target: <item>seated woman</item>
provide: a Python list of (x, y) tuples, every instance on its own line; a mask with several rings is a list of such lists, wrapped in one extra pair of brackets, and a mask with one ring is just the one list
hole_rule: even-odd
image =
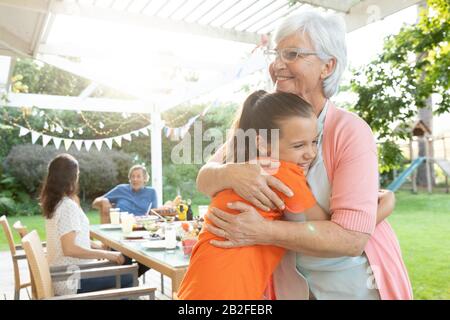
[(109, 223), (109, 210), (114, 202), (116, 208), (120, 208), (121, 211), (128, 212), (138, 216), (146, 214), (149, 208), (154, 208), (158, 207), (156, 190), (153, 188), (144, 185), (149, 181), (149, 176), (144, 166), (139, 165), (135, 165), (130, 168), (128, 176), (129, 180), (129, 184), (120, 184), (101, 197), (96, 198), (91, 205), (100, 210), (101, 218), (101, 223)]
[[(48, 168), (48, 173), (43, 185), (40, 196), (40, 200), (46, 225), (48, 261), (50, 266), (67, 266), (68, 270), (76, 270), (76, 265), (87, 263), (100, 259), (106, 259), (121, 265), (125, 262), (125, 257), (119, 252), (107, 251), (103, 245), (91, 241), (89, 231), (89, 221), (79, 204), (78, 191), (79, 168), (77, 160), (69, 154), (60, 154), (51, 161)], [(55, 295), (63, 295), (89, 292), (114, 288), (116, 284), (114, 275), (100, 278), (82, 279), (77, 283), (70, 281), (53, 282)], [(131, 287), (134, 281), (131, 274), (121, 275), (121, 287)]]

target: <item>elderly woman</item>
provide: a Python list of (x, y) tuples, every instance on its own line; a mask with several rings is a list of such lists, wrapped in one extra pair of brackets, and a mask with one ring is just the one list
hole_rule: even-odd
[[(274, 60), (270, 67), (270, 72), (278, 91), (294, 93), (302, 97), (312, 105), (318, 117), (319, 131), (318, 155), (311, 164), (307, 176), (309, 184), (319, 204), (330, 216), (330, 220), (305, 222), (265, 220), (253, 207), (243, 203), (231, 203), (228, 207), (242, 211), (238, 216), (216, 209), (207, 216), (215, 225), (206, 225), (208, 230), (226, 240), (211, 242), (216, 246), (226, 248), (253, 245), (276, 245), (289, 250), (273, 276), (276, 299), (412, 299), (412, 294), (407, 272), (403, 262), (398, 242), (394, 232), (386, 221), (377, 222), (378, 171), (376, 146), (371, 130), (365, 122), (354, 114), (337, 108), (329, 99), (337, 92), (339, 83), (346, 66), (345, 26), (339, 17), (315, 12), (305, 12), (288, 18), (280, 25), (275, 36), (276, 48), (272, 52)], [(232, 189), (255, 206), (265, 209), (277, 207), (284, 209), (283, 203), (270, 187), (274, 187), (289, 195), (290, 190), (274, 177), (261, 174), (261, 167), (255, 164), (241, 163), (222, 163), (224, 147), (200, 170), (197, 180), (198, 190), (211, 196), (224, 189)], [(386, 193), (380, 199), (385, 204), (378, 209), (379, 216), (385, 216), (392, 211), (392, 194)]]
[(101, 222), (105, 223), (109, 222), (109, 210), (112, 206), (112, 203), (123, 211), (131, 213), (135, 215), (145, 215), (149, 208), (156, 208), (158, 205), (156, 192), (154, 188), (146, 186), (145, 185), (149, 180), (149, 176), (145, 167), (140, 165), (133, 165), (128, 172), (129, 184), (120, 184), (101, 197), (96, 198), (91, 206), (100, 210), (101, 214)]

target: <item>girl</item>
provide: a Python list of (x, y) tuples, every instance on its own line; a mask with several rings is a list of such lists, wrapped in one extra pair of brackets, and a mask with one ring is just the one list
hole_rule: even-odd
[[(234, 136), (234, 160), (243, 154), (243, 161), (264, 160), (260, 155), (266, 155), (279, 162), (279, 167), (272, 174), (288, 186), (293, 192), (295, 196), (289, 197), (274, 189), (283, 200), (286, 206), (284, 212), (295, 214), (304, 213), (307, 220), (325, 220), (328, 215), (319, 207), (307, 185), (305, 173), (317, 153), (317, 119), (310, 105), (298, 96), (288, 93), (275, 93), (269, 94), (264, 91), (257, 91), (248, 97), (242, 108)], [(284, 248), (273, 246), (252, 246), (230, 249), (217, 248), (211, 245), (209, 241), (221, 239), (203, 229), (194, 248), (189, 267), (178, 292), (178, 297), (182, 299), (219, 299), (248, 300), (262, 299), (264, 291), (274, 270), (285, 252)], [(250, 204), (232, 190), (228, 189), (220, 192), (213, 197), (210, 206), (235, 214), (240, 212), (227, 208), (228, 203), (239, 201)], [(283, 213), (280, 209), (266, 211), (258, 210), (264, 218), (272, 220), (281, 218)], [(256, 130), (255, 135), (245, 139), (245, 143), (239, 143), (239, 134), (243, 131), (247, 133), (252, 130)], [(279, 132), (279, 139), (271, 145), (272, 135), (277, 128)], [(260, 133), (267, 132), (267, 137)], [(253, 155), (251, 150), (256, 150)]]

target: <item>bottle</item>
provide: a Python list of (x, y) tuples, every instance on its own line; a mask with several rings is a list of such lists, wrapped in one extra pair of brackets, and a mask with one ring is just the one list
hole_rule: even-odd
[(184, 221), (186, 220), (186, 216), (188, 209), (187, 205), (183, 203), (181, 203), (178, 207), (178, 218), (180, 221)]
[(176, 228), (174, 223), (172, 222), (167, 222), (165, 226), (165, 249), (170, 252), (174, 252), (174, 251), (176, 247)]
[(192, 204), (191, 199), (188, 199), (187, 203), (188, 207), (187, 211), (187, 215), (186, 217), (187, 221), (192, 221), (193, 219), (193, 213), (191, 205)]

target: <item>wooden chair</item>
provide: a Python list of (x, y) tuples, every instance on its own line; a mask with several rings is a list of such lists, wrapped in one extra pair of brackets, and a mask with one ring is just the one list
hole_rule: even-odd
[[(20, 220), (18, 220), (13, 224), (13, 228), (19, 235), (22, 240), (24, 236), (28, 234), (28, 228), (22, 224)], [(46, 245), (46, 242), (42, 242), (42, 245), (45, 249)]]
[(6, 216), (0, 216), (0, 223), (2, 226), (8, 242), (10, 249), (12, 259), (14, 275), (14, 299), (16, 300), (20, 299), (20, 290), (31, 286), (31, 282), (21, 282), (21, 278), (19, 270), (19, 260), (25, 260), (26, 256), (23, 251), (22, 245), (15, 245), (12, 232)]
[(20, 220), (17, 220), (13, 225), (13, 229), (19, 234), (21, 239), (28, 233), (27, 227), (23, 225), (22, 224)]
[[(75, 273), (65, 271), (50, 273), (50, 269), (46, 258), (38, 235), (36, 231), (32, 231), (23, 238), (22, 242), (31, 270), (35, 282), (37, 299), (64, 300), (77, 300), (94, 299), (98, 300), (132, 298), (143, 296), (148, 296), (152, 301), (154, 298), (155, 288), (141, 288), (137, 287), (129, 288), (106, 290), (89, 293), (60, 296), (54, 296), (52, 281), (63, 281), (73, 277)], [(116, 284), (120, 286), (120, 275), (133, 273), (135, 285), (137, 284), (137, 276), (138, 268), (136, 264), (131, 266), (122, 266), (80, 270), (80, 279), (94, 278), (102, 276), (116, 276)]]

